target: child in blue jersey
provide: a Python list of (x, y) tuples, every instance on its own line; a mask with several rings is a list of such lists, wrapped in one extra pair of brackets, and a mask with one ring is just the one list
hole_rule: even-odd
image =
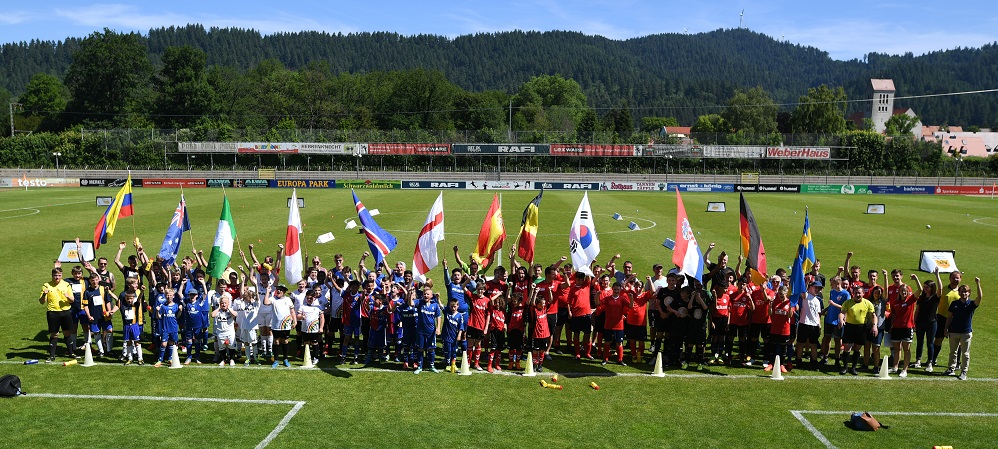
[(160, 321), (161, 329), (161, 345), (159, 352), (158, 360), (154, 367), (161, 367), (168, 346), (174, 351), (178, 338), (179, 327), (178, 318), (183, 309), (183, 306), (173, 301), (176, 293), (172, 288), (167, 288), (165, 292), (166, 299), (166, 303), (157, 307), (156, 314)]
[(348, 351), (351, 345), (353, 346), (353, 357), (350, 363), (352, 365), (356, 364), (360, 349), (360, 338), (362, 330), (362, 302), (363, 296), (358, 290), (360, 283), (357, 281), (350, 281), (348, 289), (343, 296), (343, 303), (342, 310), (344, 323), (343, 340), (341, 347), (341, 363), (345, 363)]
[(186, 295), (186, 299), (184, 305), (184, 338), (186, 345), (186, 359), (184, 364), (188, 365), (194, 360), (197, 364), (201, 363), (200, 358), (202, 347), (202, 339), (207, 327), (206, 314), (210, 312), (208, 303), (204, 295), (195, 288), (189, 280), (184, 280), (184, 286)]
[[(143, 323), (143, 305), (140, 297), (132, 292), (126, 292), (121, 305), (121, 314), (123, 321), (123, 332), (125, 365), (132, 364), (133, 356), (135, 360), (140, 366), (144, 363), (141, 353), (140, 338), (141, 338)], [(140, 285), (139, 289), (144, 291), (145, 287)]]
[(391, 317), (391, 325), (389, 330), (394, 344), (394, 362), (401, 362), (402, 354), (404, 350), (403, 341), (404, 329), (402, 325), (402, 314), (399, 308), (404, 305), (406, 301), (406, 288), (404, 284), (395, 282), (389, 290), (391, 293), (389, 300), (393, 305), (393, 311)]
[[(444, 277), (448, 291), (448, 302), (455, 299), (458, 303), (458, 311), (464, 315), (464, 321), (467, 323), (469, 316), (469, 306), (465, 292), (466, 288), (477, 288), (473, 281), (472, 277), (464, 274), (461, 268), (448, 269), (447, 259), (442, 260), (444, 273), (450, 271), (451, 277)], [(468, 350), (468, 343), (466, 338), (462, 336), (460, 343), (462, 352)]]
[(458, 302), (455, 300), (450, 300), (448, 306), (447, 313), (443, 321), (443, 330), (442, 334), (443, 340), (443, 349), (447, 366), (447, 371), (457, 373), (456, 361), (457, 349), (460, 339), (462, 338), (466, 328), (466, 321), (464, 315), (458, 311)]
[(416, 354), (419, 350), (418, 342), (417, 321), (419, 317), (419, 309), (415, 302), (416, 289), (411, 289), (404, 295), (404, 302), (396, 307), (396, 311), (401, 317), (402, 340), (401, 345), (403, 349), (402, 359), (404, 368), (409, 370), (410, 364), (416, 368)]
[[(824, 316), (824, 334), (822, 340), (822, 359), (819, 365), (824, 366), (827, 362), (830, 349), (829, 343), (834, 339), (835, 359), (835, 364), (838, 368), (842, 362), (841, 360), (842, 326), (839, 325), (839, 314), (841, 307), (851, 296), (848, 290), (841, 288), (842, 280), (841, 276), (835, 276), (830, 281), (831, 289), (828, 293), (829, 297), (828, 305), (822, 313)], [(814, 296), (821, 297), (821, 287), (809, 284), (808, 293)]]
[(386, 297), (380, 293), (376, 293), (373, 298), (373, 303), (364, 302), (364, 306), (367, 310), (368, 315), (370, 319), (370, 329), (368, 337), (369, 342), (367, 355), (365, 361), (365, 365), (369, 365), (375, 361), (381, 361), (383, 355), (386, 349), (387, 341), (388, 320), (395, 306), (393, 302), (385, 304)]
[(423, 368), (428, 366), (430, 371), (437, 373), (438, 371), (434, 365), (436, 342), (436, 336), (440, 336), (442, 324), (442, 315), (439, 301), (430, 287), (423, 288), (423, 296), (419, 306), (419, 317), (417, 321), (417, 329), (419, 344), (421, 350), (418, 357), (419, 366), (413, 373), (418, 375), (422, 372)]

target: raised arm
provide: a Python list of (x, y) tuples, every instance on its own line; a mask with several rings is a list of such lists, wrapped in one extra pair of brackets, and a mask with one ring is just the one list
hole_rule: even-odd
[(979, 277), (975, 277), (975, 281), (977, 289), (977, 296), (974, 302), (979, 307), (982, 301), (983, 296), (983, 292), (981, 284), (980, 279)]
[(560, 268), (563, 263), (567, 260), (567, 256), (562, 256), (558, 261), (553, 264), (553, 267), (556, 269)]
[[(255, 267), (260, 265), (259, 261), (256, 255), (255, 254), (254, 247), (253, 243), (248, 245), (250, 256), (253, 262), (252, 266)], [(241, 256), (243, 256), (244, 262), (247, 266), (251, 265), (245, 261), (245, 256), (241, 250), (240, 252)]]
[(126, 246), (126, 242), (120, 242), (118, 248), (114, 261), (115, 265), (118, 267), (119, 271), (124, 270), (125, 267), (121, 261), (121, 257), (122, 253)]
[(712, 241), (708, 246), (706, 251), (704, 252), (703, 256), (704, 260), (709, 260), (709, 256), (712, 250), (715, 248), (716, 244)]
[(274, 268), (273, 272), (279, 272), (281, 268), (283, 260), (284, 244), (277, 244), (277, 250), (276, 257), (274, 261)]
[(853, 251), (848, 251), (845, 260), (842, 266), (839, 267), (839, 270), (836, 275), (841, 275), (843, 271), (849, 270), (851, 259), (853, 256)]
[(915, 273), (910, 274), (910, 279), (913, 280), (917, 287), (917, 291), (913, 292), (915, 296), (921, 296), (922, 290), (923, 292), (921, 281), (920, 283), (919, 279)]

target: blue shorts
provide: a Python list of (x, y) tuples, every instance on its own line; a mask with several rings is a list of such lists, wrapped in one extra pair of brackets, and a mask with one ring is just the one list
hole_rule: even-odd
[(344, 329), (344, 335), (350, 336), (355, 338), (360, 337), (361, 333), (361, 328), (358, 326), (346, 326)]
[(177, 342), (178, 340), (178, 332), (174, 331), (175, 332), (164, 332), (162, 335), (162, 341), (165, 342)]
[(194, 328), (188, 327), (184, 329), (184, 339), (187, 340), (199, 339), (203, 337), (205, 333), (206, 329), (204, 328)]
[(608, 329), (604, 331), (604, 340), (616, 344), (622, 344), (624, 337), (624, 330), (610, 330)]
[(95, 332), (108, 331), (108, 332), (113, 331), (113, 325), (111, 321), (100, 318), (90, 323), (91, 332)]
[(436, 345), (436, 335), (432, 334), (428, 335), (423, 334), (419, 334), (418, 340), (420, 349), (427, 350), (435, 349)]
[(374, 349), (383, 349), (387, 344), (387, 334), (386, 329), (382, 327), (381, 329), (371, 329), (369, 333), (369, 337), (368, 346)]
[(414, 332), (404, 332), (402, 338), (402, 345), (407, 347), (416, 346), (417, 342), (417, 334)]
[(81, 310), (76, 310), (72, 315), (73, 323), (76, 324), (80, 322), (87, 323), (88, 321), (87, 316), (85, 311)]
[(143, 326), (140, 324), (128, 324), (124, 326), (124, 340), (129, 341), (137, 341), (141, 339), (142, 329)]

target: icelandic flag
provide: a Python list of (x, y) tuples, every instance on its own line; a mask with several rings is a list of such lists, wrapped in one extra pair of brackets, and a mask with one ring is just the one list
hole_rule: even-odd
[(573, 265), (576, 270), (591, 276), (593, 275), (589, 266), (596, 258), (600, 251), (600, 243), (596, 232), (591, 208), (588, 199), (588, 192), (586, 192), (573, 221), (569, 236), (570, 244), (570, 251)]
[(802, 235), (791, 273), (790, 283), (791, 291), (791, 304), (795, 306), (803, 293), (807, 292), (807, 287), (805, 275), (810, 272), (816, 261), (816, 259), (813, 242), (811, 236), (808, 212), (806, 209)]
[(702, 253), (696, 239), (688, 218), (681, 196), (677, 186), (676, 190), (677, 196), (677, 219), (675, 243), (672, 262), (680, 268), (680, 273), (694, 278), (703, 283), (704, 260)]
[(421, 230), (417, 239), (417, 244), (413, 258), (412, 271), (415, 279), (421, 282), (425, 282), (425, 274), (438, 265), (438, 256), (436, 246), (438, 242), (444, 240), (444, 212), (441, 192), (428, 214), (426, 222)]
[(163, 241), (159, 255), (163, 258), (166, 265), (172, 265), (175, 261), (180, 249), (183, 233), (190, 230), (189, 218), (187, 213), (185, 200), (182, 194), (180, 201), (171, 221)]
[(397, 239), (378, 225), (373, 218), (370, 213), (359, 199), (352, 189), (352, 194), (359, 219), (366, 235), (371, 252), (376, 259), (376, 267), (383, 263), (384, 259), (397, 245)]
[(95, 227), (94, 240), (95, 249), (99, 248), (101, 244), (107, 243), (107, 238), (113, 236), (118, 218), (124, 218), (133, 215), (132, 194), (132, 182), (129, 174), (125, 184), (116, 195)]

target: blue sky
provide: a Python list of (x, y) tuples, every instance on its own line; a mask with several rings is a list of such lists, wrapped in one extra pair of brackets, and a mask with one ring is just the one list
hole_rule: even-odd
[(305, 30), (334, 32), (391, 31), (406, 35), (417, 34), (455, 35), (512, 30), (569, 30), (621, 39), (661, 33), (698, 33), (739, 26), (739, 13), (744, 9), (743, 26), (788, 42), (818, 47), (837, 59), (860, 58), (868, 52), (923, 54), (927, 52), (958, 47), (977, 47), (998, 40), (998, 7), (982, 0), (938, 2), (922, 0), (876, 2), (847, 0), (835, 2), (726, 0), (693, 2), (685, 1), (592, 0), (424, 1), (262, 1), (218, 2), (189, 0), (93, 2), (85, 0), (52, 0), (35, 2), (9, 2), (0, 13), (0, 42), (26, 41), (31, 39), (58, 40), (71, 36), (82, 37), (106, 27), (118, 31), (138, 31), (146, 34), (150, 28), (199, 22), (205, 26), (253, 28), (265, 34)]

